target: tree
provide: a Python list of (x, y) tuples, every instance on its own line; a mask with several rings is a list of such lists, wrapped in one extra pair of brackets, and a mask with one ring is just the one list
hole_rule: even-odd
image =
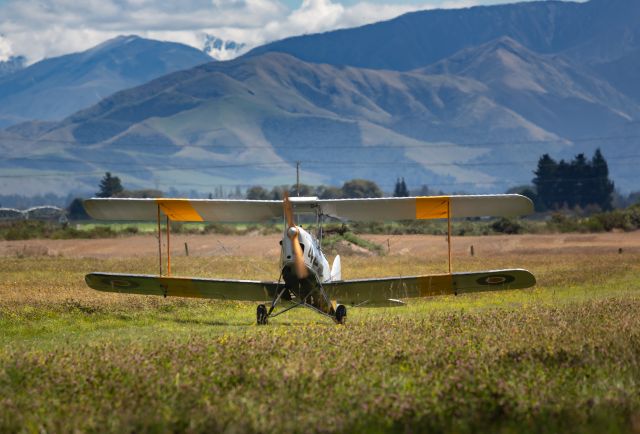
[(319, 186), (316, 190), (317, 196), (321, 199), (336, 199), (342, 197), (342, 190), (337, 187), (327, 186)]
[(419, 189), (412, 193), (416, 196), (426, 196), (441, 195), (444, 193), (440, 192), (436, 193), (435, 191), (430, 189), (427, 185), (423, 184)]
[(259, 186), (252, 186), (247, 190), (246, 194), (246, 198), (250, 200), (265, 200), (269, 199), (269, 193), (263, 187)]
[(555, 181), (553, 184), (555, 192), (553, 194), (555, 199), (552, 204), (552, 208), (557, 209), (566, 208), (570, 208), (571, 195), (573, 188), (573, 184), (570, 178), (570, 172), (571, 168), (570, 163), (568, 163), (563, 159), (558, 163)]
[(590, 161), (582, 153), (575, 156), (573, 160), (569, 162), (562, 160), (557, 164), (547, 153), (540, 158), (533, 182), (536, 186), (538, 199), (538, 210), (557, 209), (564, 207), (573, 208), (580, 207), (584, 209), (590, 206), (596, 206), (603, 210), (612, 210), (614, 184), (609, 178), (608, 166), (601, 152), (598, 148)]
[(284, 191), (288, 191), (289, 187), (285, 185), (281, 186), (274, 186), (270, 192), (269, 195), (271, 200), (282, 200), (284, 196)]
[(294, 185), (289, 188), (289, 194), (291, 197), (298, 196), (306, 197), (315, 195), (315, 188), (312, 186), (305, 184), (300, 184), (299, 186), (299, 190), (298, 192), (297, 185)]
[(382, 192), (378, 186), (373, 182), (368, 180), (360, 179), (354, 179), (344, 183), (342, 187), (342, 196), (345, 198), (361, 198), (382, 197)]
[(595, 152), (591, 162), (592, 169), (591, 174), (592, 175), (589, 181), (589, 190), (591, 202), (598, 205), (603, 210), (607, 211), (612, 209), (613, 194), (615, 186), (613, 181), (609, 179), (608, 165), (599, 148)]
[(395, 185), (394, 192), (394, 197), (407, 197), (410, 195), (404, 179), (405, 178), (399, 179), (401, 178), (398, 178)]
[(119, 177), (113, 177), (110, 172), (106, 172), (99, 185), (100, 191), (96, 193), (96, 197), (104, 197), (102, 198), (112, 197), (122, 192), (123, 190)]
[(536, 188), (541, 208), (539, 210), (543, 211), (549, 209), (556, 209), (558, 205), (559, 199), (557, 195), (558, 181), (558, 163), (547, 154), (545, 154), (539, 159), (536, 171), (534, 171), (535, 177), (532, 181)]
[(155, 189), (126, 190), (126, 189), (121, 192), (115, 195), (115, 197), (132, 198), (159, 198), (163, 197), (163, 192), (159, 190)]
[(71, 220), (86, 220), (90, 219), (83, 205), (83, 200), (80, 198), (74, 198), (67, 208), (67, 214)]
[(591, 203), (589, 197), (590, 195), (588, 191), (585, 191), (585, 187), (591, 175), (591, 165), (583, 153), (579, 153), (570, 164), (567, 176), (569, 185), (567, 197), (567, 203), (570, 208), (577, 206), (584, 208)]
[(628, 206), (637, 205), (635, 204), (640, 204), (640, 191), (634, 191), (629, 194), (627, 198), (627, 202)]

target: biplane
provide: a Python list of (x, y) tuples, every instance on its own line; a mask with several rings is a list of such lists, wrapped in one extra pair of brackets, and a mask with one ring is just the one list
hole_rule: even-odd
[[(529, 199), (521, 195), (508, 194), (504, 195), (463, 195), (420, 197), (355, 199), (320, 199), (316, 197), (286, 197), (282, 200), (261, 200), (92, 198), (83, 202), (87, 211), (94, 219), (145, 221), (157, 221), (159, 269), (158, 275), (138, 275), (94, 272), (86, 275), (85, 281), (92, 289), (111, 292), (260, 302), (256, 311), (256, 324), (267, 324), (268, 320), (296, 308), (309, 308), (342, 324), (346, 321), (347, 307), (382, 307), (403, 306), (405, 299), (486, 291), (529, 288), (536, 284), (535, 277), (525, 269), (507, 269), (472, 272), (451, 272), (451, 218), (490, 216), (513, 216), (531, 213), (534, 207)], [(330, 219), (345, 221), (377, 221), (439, 219), (447, 219), (448, 273), (439, 274), (346, 280), (342, 279), (340, 255), (335, 257), (331, 266), (321, 246), (323, 223)], [(281, 245), (279, 280), (263, 281), (177, 277), (171, 275), (170, 222), (258, 222), (282, 219), (284, 227)], [(315, 219), (316, 235), (296, 224), (295, 214), (310, 215), (307, 219)], [(162, 256), (163, 221), (166, 229), (166, 268)]]

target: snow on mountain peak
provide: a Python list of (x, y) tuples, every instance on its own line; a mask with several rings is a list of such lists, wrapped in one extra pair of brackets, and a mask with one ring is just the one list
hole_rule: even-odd
[(216, 60), (229, 60), (234, 58), (245, 52), (248, 48), (245, 43), (240, 43), (230, 40), (225, 40), (209, 34), (204, 34), (203, 51)]

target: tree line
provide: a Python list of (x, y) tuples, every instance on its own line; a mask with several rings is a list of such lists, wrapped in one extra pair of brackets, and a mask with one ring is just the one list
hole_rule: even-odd
[[(260, 186), (254, 186), (248, 189), (246, 193), (246, 198), (252, 200), (281, 200), (286, 190), (290, 196), (316, 196), (321, 199), (358, 198), (370, 198), (383, 197), (384, 193), (376, 183), (370, 180), (362, 179), (352, 179), (344, 183), (341, 187), (327, 186), (323, 185), (315, 186), (304, 184), (289, 186), (276, 186), (268, 190)], [(407, 197), (411, 195), (404, 178), (398, 178), (395, 185), (394, 192), (394, 197)], [(429, 191), (428, 186), (423, 186), (417, 193), (420, 195), (428, 195)]]
[[(576, 155), (572, 161), (556, 161), (548, 154), (542, 155), (538, 162), (532, 186), (518, 187), (511, 190), (528, 196), (534, 201), (537, 211), (557, 210), (564, 208), (572, 209), (579, 207), (583, 209), (592, 207), (598, 210), (607, 211), (613, 209), (614, 183), (609, 178), (608, 164), (598, 148), (590, 160), (583, 153)], [(340, 187), (322, 185), (316, 186), (304, 184), (290, 186), (286, 185), (276, 186), (269, 189), (257, 185), (246, 189), (245, 198), (252, 200), (281, 200), (286, 192), (291, 196), (316, 196), (322, 199), (355, 198), (370, 198), (383, 197), (384, 193), (374, 181), (363, 179), (353, 179), (346, 182)], [(141, 190), (128, 190), (123, 187), (120, 178), (107, 171), (100, 182), (96, 197), (136, 197), (141, 198), (162, 197), (163, 193), (158, 190), (149, 189)], [(432, 191), (426, 184), (414, 191), (409, 190), (404, 178), (397, 178), (393, 193), (393, 197), (426, 196), (444, 193)], [(70, 218), (87, 218), (80, 198), (75, 198), (68, 208)]]
[(304, 184), (289, 186), (276, 186), (268, 190), (260, 186), (254, 186), (249, 188), (246, 193), (246, 198), (253, 200), (281, 200), (286, 192), (291, 196), (316, 196), (323, 199), (352, 198), (383, 197), (383, 192), (375, 182), (363, 179), (354, 179), (344, 183), (342, 187), (326, 186), (325, 185), (315, 186)]
[(556, 210), (564, 208), (573, 209), (577, 207), (584, 209), (590, 207), (596, 207), (606, 212), (613, 208), (614, 182), (609, 179), (608, 163), (598, 148), (590, 161), (583, 153), (576, 155), (572, 161), (559, 160), (559, 162), (553, 159), (549, 154), (545, 154), (539, 159), (533, 182), (536, 190), (532, 194), (537, 210), (541, 211), (550, 210)]

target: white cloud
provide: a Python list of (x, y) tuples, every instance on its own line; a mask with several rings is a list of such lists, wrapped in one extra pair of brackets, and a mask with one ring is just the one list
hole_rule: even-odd
[(2, 36), (0, 33), (0, 61), (6, 61), (13, 53), (12, 47), (10, 41), (6, 39), (3, 34)]
[(487, 2), (487, 0), (426, 0), (422, 3), (397, 3), (398, 0), (389, 0), (388, 4), (362, 2), (346, 6), (335, 0), (304, 0), (298, 8), (291, 10), (278, 0), (183, 0), (179, 2), (160, 0), (33, 0), (11, 0), (0, 4), (0, 35), (0, 59), (19, 54), (27, 57), (30, 62), (71, 52), (82, 51), (120, 34), (135, 34), (150, 38), (180, 42), (202, 49), (205, 33), (247, 44), (248, 48), (285, 37), (356, 26), (391, 18), (407, 12), (438, 7), (464, 7)]

